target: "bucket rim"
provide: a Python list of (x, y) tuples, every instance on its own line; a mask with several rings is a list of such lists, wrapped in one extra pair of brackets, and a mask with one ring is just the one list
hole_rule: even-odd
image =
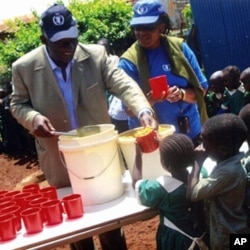
[(58, 147), (60, 152), (60, 149), (62, 149), (66, 151), (72, 151), (77, 149), (82, 150), (80, 149), (86, 148), (86, 149), (97, 145), (101, 145), (113, 140), (116, 139), (117, 142), (118, 140), (118, 135), (116, 132), (112, 137), (106, 138), (101, 141), (97, 141), (88, 143), (83, 142), (85, 143), (81, 145), (77, 144), (79, 145), (62, 145), (62, 142), (58, 141)]

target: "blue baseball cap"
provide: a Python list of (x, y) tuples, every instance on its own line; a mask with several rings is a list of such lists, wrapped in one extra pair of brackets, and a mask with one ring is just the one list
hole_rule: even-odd
[(165, 13), (164, 8), (160, 2), (156, 0), (138, 0), (140, 1), (136, 2), (133, 8), (134, 14), (132, 19), (130, 23), (131, 26), (141, 25), (152, 24), (156, 22), (161, 14), (164, 13)]
[(40, 26), (42, 30), (47, 37), (51, 42), (55, 42), (61, 39), (68, 38), (77, 38), (78, 36), (78, 31), (77, 24), (72, 14), (64, 5), (59, 4), (55, 4), (50, 7), (41, 15)]

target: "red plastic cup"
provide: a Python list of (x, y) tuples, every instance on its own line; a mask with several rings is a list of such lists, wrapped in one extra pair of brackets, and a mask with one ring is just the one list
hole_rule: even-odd
[(39, 192), (40, 188), (39, 184), (37, 183), (31, 183), (33, 184), (29, 184), (23, 187), (22, 190), (23, 192), (27, 192), (34, 193), (34, 194)]
[(29, 202), (36, 199), (44, 197), (41, 195), (43, 194), (37, 193), (33, 194), (31, 194), (28, 196), (24, 198), (25, 202), (27, 203), (26, 206), (28, 206)]
[(12, 191), (8, 191), (5, 195), (4, 193), (4, 197), (8, 197), (12, 198), (17, 194), (22, 192), (19, 190), (14, 190)]
[(13, 199), (12, 197), (8, 197), (2, 196), (4, 197), (0, 197), (0, 204), (10, 201), (14, 200)]
[(15, 201), (11, 200), (10, 201), (2, 202), (0, 205), (0, 214), (2, 210), (2, 209), (9, 208), (17, 205)]
[(153, 99), (160, 99), (164, 91), (167, 94), (169, 88), (167, 79), (166, 75), (162, 75), (160, 76), (154, 77), (149, 79), (149, 83), (152, 91), (152, 95)]
[(43, 222), (46, 222), (46, 217), (42, 209), (41, 205), (45, 202), (49, 200), (49, 198), (45, 197), (40, 197), (42, 198), (38, 198), (30, 201), (29, 203), (29, 207), (40, 207), (41, 209), (41, 211)]
[(41, 194), (45, 197), (49, 198), (50, 199), (58, 199), (57, 193), (57, 189), (56, 186), (48, 186), (50, 187), (45, 187), (40, 189), (39, 192)]
[(4, 194), (8, 192), (7, 190), (0, 190), (0, 198), (4, 196)]
[(27, 234), (32, 234), (40, 232), (43, 230), (43, 220), (41, 214), (41, 208), (39, 207), (33, 207), (23, 210), (20, 214), (24, 224), (26, 231)]
[(72, 219), (80, 217), (82, 217), (84, 213), (83, 205), (82, 200), (82, 198), (80, 194), (71, 194), (62, 198), (62, 202), (64, 207), (64, 210), (67, 215), (68, 220), (69, 219)]
[(39, 197), (41, 198), (34, 199), (29, 202), (29, 207), (41, 207), (41, 204), (47, 201), (49, 201), (49, 198), (45, 197)]
[(60, 200), (50, 200), (41, 204), (42, 211), (44, 214), (46, 218), (47, 225), (53, 225), (57, 224), (62, 223), (63, 219), (63, 208)]
[(14, 215), (12, 214), (0, 214), (0, 241), (6, 241), (11, 240), (15, 238), (16, 238), (16, 229), (14, 221)]
[[(157, 149), (159, 147), (159, 143), (156, 139), (157, 133), (156, 135), (156, 131), (152, 128), (148, 128), (142, 128), (140, 131), (138, 130), (135, 135), (136, 140), (140, 147), (143, 153), (150, 153)], [(138, 133), (139, 132), (141, 133)]]
[(27, 208), (27, 202), (25, 201), (25, 197), (26, 198), (31, 195), (32, 195), (32, 193), (26, 192), (22, 193), (20, 193), (15, 195), (13, 198), (13, 199), (17, 204), (17, 205), (21, 207), (21, 210), (23, 210)]
[(0, 213), (3, 214), (13, 214), (14, 216), (14, 220), (16, 228), (17, 231), (21, 230), (22, 227), (21, 222), (21, 215), (20, 217), (21, 207), (19, 206), (13, 206), (11, 207), (7, 207), (1, 210)]

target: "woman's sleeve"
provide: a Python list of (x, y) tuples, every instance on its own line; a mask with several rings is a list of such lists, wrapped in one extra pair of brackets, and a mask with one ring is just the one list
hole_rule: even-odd
[(196, 57), (194, 53), (190, 48), (184, 41), (182, 44), (182, 50), (187, 60), (190, 64), (194, 71), (201, 85), (204, 89), (208, 89), (208, 82), (201, 69), (198, 62)]

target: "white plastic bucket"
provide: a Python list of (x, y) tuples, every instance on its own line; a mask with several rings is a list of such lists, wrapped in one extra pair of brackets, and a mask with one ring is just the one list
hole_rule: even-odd
[[(142, 154), (143, 166), (142, 176), (146, 179), (154, 179), (164, 174), (166, 174), (166, 172), (162, 167), (160, 161), (159, 148), (154, 151), (150, 153), (144, 153)], [(139, 129), (142, 129), (140, 128), (136, 128), (119, 134), (118, 141), (126, 163), (129, 171), (131, 174), (134, 166), (135, 156), (135, 144), (136, 140), (133, 136), (134, 132)], [(165, 138), (165, 137), (174, 133), (176, 128), (172, 125), (164, 124), (160, 124), (159, 127), (159, 135), (161, 139)]]
[(122, 174), (121, 159), (118, 146), (118, 136), (117, 131), (113, 130), (113, 132), (109, 132), (109, 136), (104, 136), (104, 139), (100, 137), (95, 141), (92, 137), (88, 143), (88, 136), (84, 137), (71, 138), (67, 136), (59, 136), (58, 146), (64, 157), (65, 165), (67, 169), (72, 187), (73, 193), (81, 193), (84, 205), (94, 205), (104, 203), (120, 197), (124, 192), (124, 187), (122, 181)]
[[(84, 136), (77, 136), (61, 135), (59, 138), (60, 141), (63, 141), (64, 147), (65, 147), (69, 146), (70, 148), (73, 146), (84, 145), (84, 143), (98, 143), (103, 140), (112, 137), (115, 133), (116, 135), (117, 131), (115, 131), (115, 126), (112, 124), (100, 124), (91, 126), (86, 126), (79, 128), (80, 132), (85, 131), (91, 131), (91, 129), (93, 129), (94, 133), (85, 133), (88, 135)], [(76, 130), (72, 130), (68, 132), (71, 132), (77, 134)], [(100, 130), (97, 133), (96, 130)]]

